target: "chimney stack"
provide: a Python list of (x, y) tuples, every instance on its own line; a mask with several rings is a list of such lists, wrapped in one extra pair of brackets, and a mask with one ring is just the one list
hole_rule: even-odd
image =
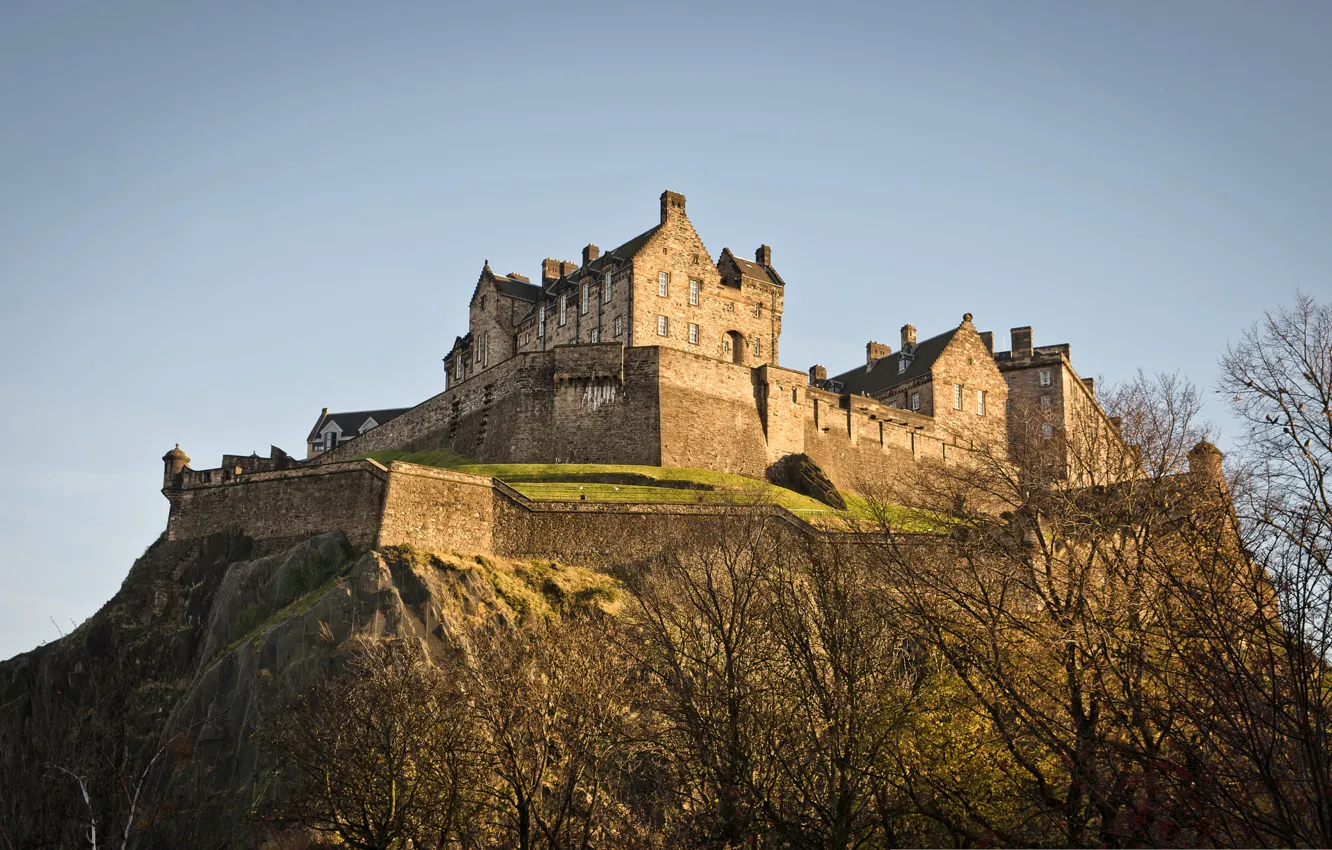
[(809, 369), (810, 386), (821, 388), (827, 379), (827, 371), (824, 366), (816, 364)]
[(660, 197), (661, 209), (661, 223), (665, 224), (670, 217), (677, 214), (683, 216), (685, 213), (685, 196), (668, 190), (663, 192)]
[(1031, 326), (1011, 328), (1011, 354), (1013, 359), (1023, 359), (1032, 357), (1032, 330)]
[(761, 266), (766, 268), (771, 267), (771, 248), (766, 245), (761, 245), (756, 251), (755, 255), (757, 263)]
[(901, 352), (910, 355), (914, 353), (916, 342), (916, 329), (912, 324), (907, 324), (901, 327)]
[(587, 267), (589, 264), (600, 256), (600, 249), (595, 245), (590, 243), (583, 249), (582, 256), (582, 261), (583, 267)]
[(1090, 394), (1095, 395), (1095, 378), (1083, 378), (1082, 381)]
[(560, 276), (568, 276), (578, 269), (578, 263), (574, 261), (561, 261), (560, 268)]
[(986, 331), (979, 334), (979, 335), (988, 352), (993, 356), (994, 350), (994, 335), (992, 331)]
[(885, 344), (880, 343), (873, 341), (869, 341), (866, 346), (866, 359), (867, 371), (871, 369), (876, 361), (891, 355), (891, 347)]
[(560, 261), (550, 258), (545, 258), (542, 263), (542, 270), (541, 279), (543, 287), (548, 285), (561, 276), (561, 265)]

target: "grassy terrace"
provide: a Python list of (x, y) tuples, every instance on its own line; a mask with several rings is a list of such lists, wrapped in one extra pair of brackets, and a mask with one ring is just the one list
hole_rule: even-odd
[[(607, 464), (480, 464), (448, 451), (379, 451), (362, 455), (385, 465), (397, 461), (435, 467), (499, 479), (529, 499), (540, 501), (580, 501), (662, 504), (744, 504), (760, 499), (784, 507), (809, 521), (824, 525), (871, 520), (873, 515), (865, 499), (846, 493), (848, 511), (838, 511), (812, 498), (778, 486), (733, 474), (701, 469)], [(888, 506), (887, 513), (894, 526), (906, 530), (929, 531), (938, 525), (906, 508)]]

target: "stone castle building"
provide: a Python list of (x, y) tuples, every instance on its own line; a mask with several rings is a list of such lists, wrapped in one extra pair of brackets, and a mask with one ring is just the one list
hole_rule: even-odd
[(229, 528), (267, 539), (339, 528), (360, 546), (424, 541), (431, 546), (483, 545), (510, 552), (546, 552), (553, 534), (582, 547), (621, 536), (648, 515), (672, 523), (709, 506), (538, 505), (491, 479), (395, 461), (385, 466), (363, 456), (380, 450), (444, 450), (492, 463), (600, 463), (702, 468), (764, 479), (789, 455), (806, 455), (841, 489), (865, 492), (911, 483), (941, 465), (967, 464), (980, 452), (1002, 459), (1034, 433), (1038, 449), (1073, 483), (1088, 483), (1086, 470), (1074, 466), (1069, 446), (1081, 433), (1111, 434), (1105, 459), (1125, 453), (1117, 427), (1096, 402), (1093, 383), (1075, 373), (1066, 344), (1033, 348), (1031, 327), (1014, 328), (1009, 351), (995, 352), (992, 332), (978, 332), (969, 312), (953, 327), (919, 341), (914, 325), (902, 326), (898, 350), (871, 340), (864, 363), (830, 377), (822, 365), (800, 372), (779, 365), (785, 285), (768, 246), (759, 246), (751, 262), (724, 248), (715, 261), (687, 216), (684, 196), (663, 192), (658, 224), (606, 253), (588, 244), (579, 261), (543, 260), (539, 284), (518, 273), (495, 274), (486, 262), (471, 293), (468, 328), (446, 355), (444, 391), (410, 408), (338, 414), (323, 410), (307, 438), (307, 459), (299, 460), (274, 447), (267, 458), (225, 454), (221, 468), (194, 471), (179, 446), (164, 456), (163, 492), (172, 503), (167, 535), (173, 539)]
[(1043, 409), (1053, 439), (1076, 415), (1101, 414), (1090, 385), (1074, 373), (1066, 345), (1031, 349), (1031, 328), (1015, 328), (1010, 352), (994, 352), (993, 333), (978, 333), (968, 312), (957, 326), (918, 342), (914, 326), (903, 326), (899, 350), (870, 341), (865, 364), (830, 378), (822, 365), (798, 372), (779, 365), (785, 282), (774, 266), (772, 248), (759, 246), (751, 262), (725, 247), (715, 260), (690, 221), (682, 194), (662, 193), (657, 224), (606, 253), (589, 243), (578, 261), (546, 258), (538, 283), (519, 273), (497, 274), (485, 262), (471, 293), (468, 328), (445, 356), (445, 391), (357, 438), (328, 444), (319, 461), (345, 459), (379, 449), (447, 449), (483, 462), (582, 462), (701, 467), (762, 478), (783, 456), (804, 453), (821, 465), (837, 486), (854, 490), (887, 476), (913, 475), (918, 461), (954, 462), (979, 446), (1002, 448), (1015, 432), (1011, 422), (1017, 410)]

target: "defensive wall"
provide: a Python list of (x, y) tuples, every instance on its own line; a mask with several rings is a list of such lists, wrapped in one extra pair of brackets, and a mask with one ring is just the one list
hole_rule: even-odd
[[(423, 551), (481, 553), (518, 557), (550, 557), (573, 563), (588, 562), (605, 563), (649, 557), (661, 550), (663, 541), (719, 533), (724, 523), (738, 512), (754, 515), (748, 508), (715, 504), (659, 505), (532, 501), (496, 479), (395, 461), (386, 466), (364, 459), (275, 471), (183, 470), (164, 491), (171, 504), (167, 533), (170, 540), (197, 538), (221, 531), (251, 536), (260, 551), (269, 551), (321, 532), (342, 531), (357, 551), (406, 544)], [(763, 505), (756, 513), (783, 533), (807, 536), (816, 533), (812, 526), (779, 506)]]
[(856, 396), (839, 395), (809, 386), (805, 373), (766, 364), (753, 368), (665, 347), (628, 347), (617, 342), (556, 347), (549, 351), (520, 354), (460, 382), (388, 422), (317, 457), (315, 465), (328, 465), (378, 450), (450, 450), (486, 463), (614, 463), (706, 468), (760, 479), (783, 456), (804, 452), (810, 455), (840, 489), (870, 490), (886, 476), (896, 480), (915, 475), (922, 462), (952, 463), (966, 455), (963, 447), (939, 431), (933, 419)]

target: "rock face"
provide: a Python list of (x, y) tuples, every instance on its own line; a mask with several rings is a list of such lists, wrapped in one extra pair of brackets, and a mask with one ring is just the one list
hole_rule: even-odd
[(772, 466), (769, 477), (774, 483), (816, 499), (838, 510), (843, 510), (847, 507), (844, 499), (822, 468), (807, 455), (801, 453), (787, 456)]
[(204, 540), (156, 543), (137, 561), (117, 595), (93, 617), (66, 637), (0, 664), (0, 835), (23, 848), (88, 846), (84, 833), (90, 817), (75, 776), (85, 779), (100, 835), (121, 834), (129, 817), (131, 792), (139, 788), (131, 829), (142, 847), (245, 847), (254, 836), (253, 807), (271, 793), (270, 764), (250, 740), (253, 732), (311, 682), (338, 672), (356, 639), (395, 636), (432, 643), (450, 643), (466, 630), (512, 620), (570, 586), (610, 580), (551, 564), (495, 563), (480, 557), (439, 559), (405, 550), (353, 554), (340, 532), (315, 536), (284, 551), (256, 557), (248, 538), (216, 536)]

